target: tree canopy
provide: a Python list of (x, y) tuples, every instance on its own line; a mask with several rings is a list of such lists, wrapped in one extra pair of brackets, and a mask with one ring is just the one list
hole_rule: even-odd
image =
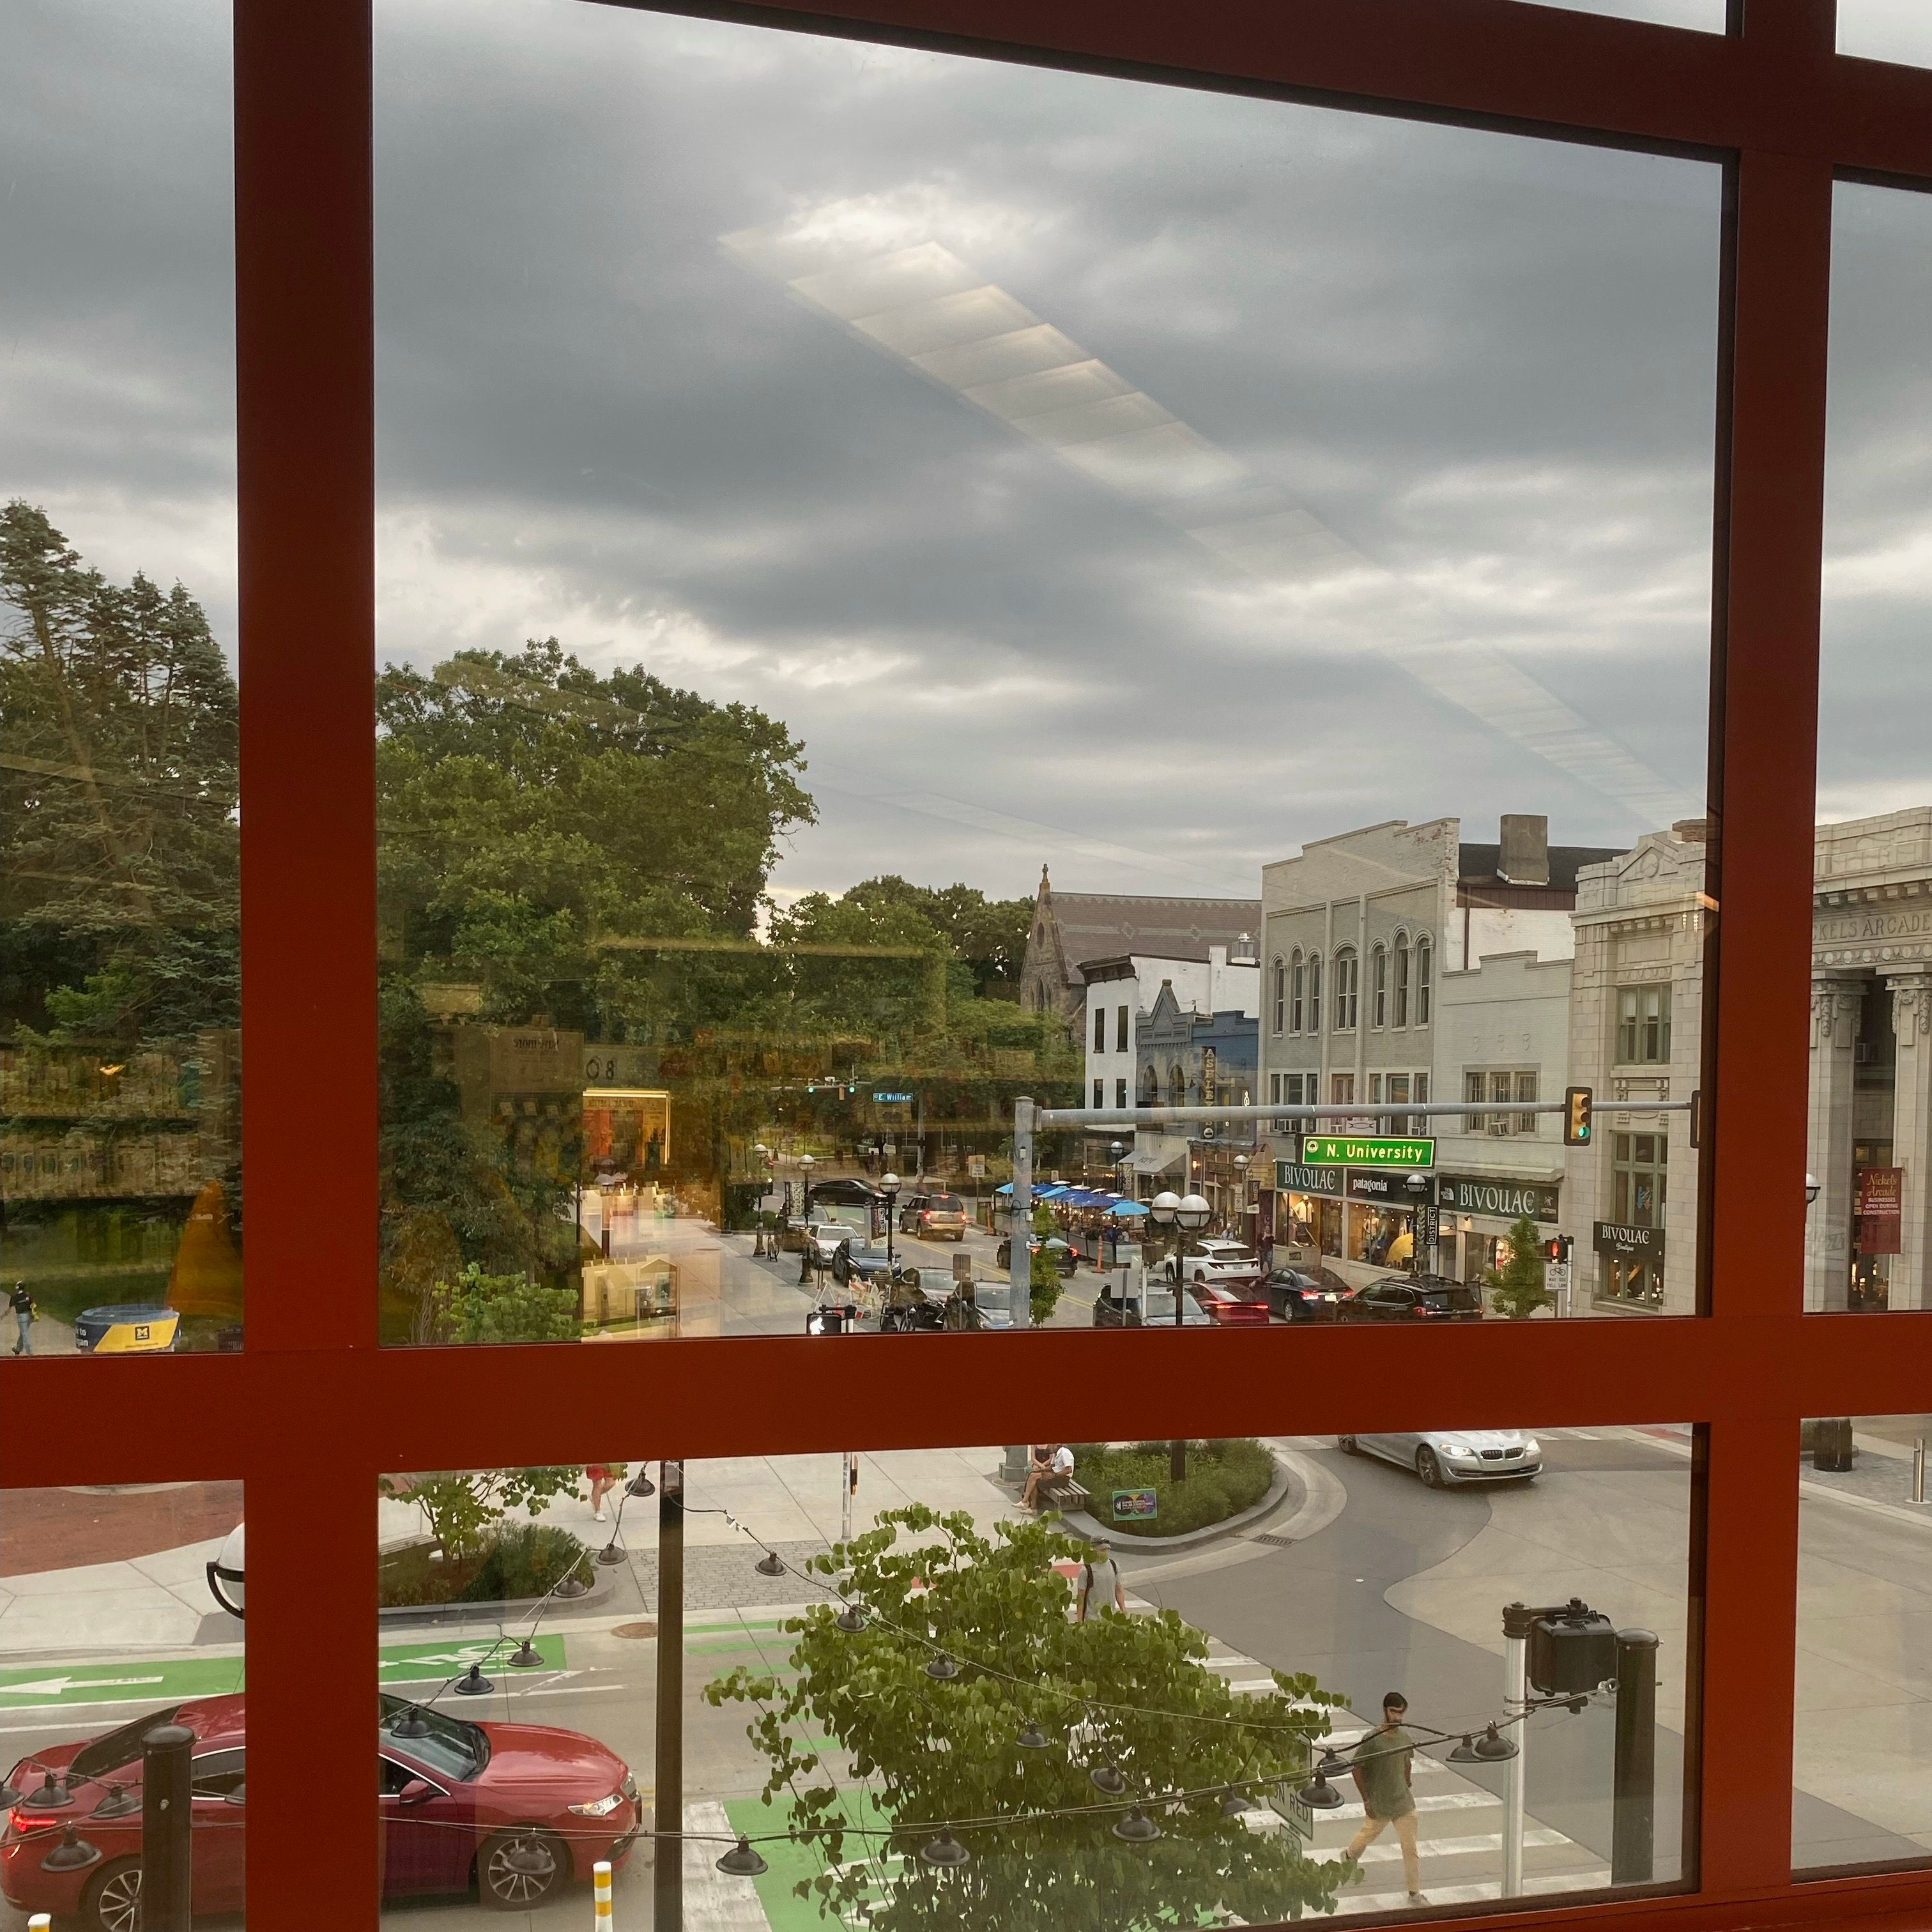
[[(1156, 1926), (1275, 1920), (1328, 1909), (1351, 1865), (1312, 1862), (1288, 1831), (1256, 1832), (1222, 1809), (1228, 1789), (1302, 1779), (1336, 1699), (1307, 1676), (1274, 1673), (1274, 1689), (1258, 1696), (1234, 1692), (1207, 1664), (1208, 1640), (1172, 1612), (1069, 1622), (1069, 1588), (1053, 1563), (1083, 1559), (1086, 1546), (1043, 1520), (976, 1529), (970, 1515), (914, 1505), (884, 1513), (875, 1527), (811, 1562), (866, 1618), (862, 1631), (841, 1629), (830, 1603), (786, 1622), (795, 1640), (788, 1673), (736, 1670), (706, 1687), (707, 1700), (755, 1706), (747, 1734), (767, 1761), (764, 1800), (778, 1810), (772, 1828), (804, 1834), (823, 1868), (795, 1888), (828, 1916), (849, 1917), (862, 1901), (879, 1932), (976, 1927), (1010, 1932), (1148, 1932)], [(938, 1870), (920, 1858), (922, 1846), (947, 1830), (971, 1853), (969, 1863)], [(1152, 1843), (1124, 1844), (1111, 1828), (1136, 1805), (1160, 1828)], [(1117, 1798), (1097, 1789), (1092, 1773), (1112, 1767), (1125, 1782)], [(957, 1673), (936, 1678), (927, 1666), (944, 1656)], [(1019, 1742), (1033, 1725), (1044, 1743)]]

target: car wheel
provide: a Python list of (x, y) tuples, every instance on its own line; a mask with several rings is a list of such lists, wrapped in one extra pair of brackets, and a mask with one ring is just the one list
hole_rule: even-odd
[(1352, 1456), (1358, 1455), (1361, 1453), (1356, 1438), (1352, 1435), (1344, 1435), (1337, 1437), (1337, 1446), (1342, 1453)]
[(82, 1896), (82, 1922), (102, 1928), (102, 1932), (138, 1932), (142, 1870), (139, 1859), (123, 1857), (107, 1862), (92, 1877)]
[(1447, 1484), (1439, 1461), (1432, 1450), (1425, 1445), (1418, 1450), (1416, 1459), (1417, 1473), (1425, 1486), (1432, 1489), (1445, 1488)]
[(1197, 1270), (1193, 1277), (1193, 1283), (1198, 1288), (1206, 1285), (1206, 1277), (1204, 1273)]
[(485, 1840), (477, 1856), (476, 1870), (479, 1899), (490, 1909), (507, 1911), (530, 1910), (545, 1902), (563, 1885), (566, 1871), (566, 1852), (552, 1834), (535, 1826), (498, 1831)]

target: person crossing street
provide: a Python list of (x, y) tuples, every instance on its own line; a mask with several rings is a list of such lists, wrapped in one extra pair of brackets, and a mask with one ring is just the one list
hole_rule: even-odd
[(23, 1280), (16, 1280), (9, 1297), (9, 1306), (16, 1321), (17, 1340), (11, 1352), (15, 1356), (32, 1354), (31, 1328), (38, 1312), (33, 1299)]
[(1356, 1745), (1351, 1770), (1364, 1807), (1364, 1822), (1346, 1849), (1345, 1857), (1356, 1860), (1387, 1826), (1394, 1826), (1400, 1848), (1408, 1903), (1415, 1906), (1427, 1903), (1420, 1889), (1415, 1804), (1412, 1787), (1414, 1742), (1402, 1725), (1408, 1707), (1406, 1696), (1393, 1690), (1384, 1696), (1382, 1724)]

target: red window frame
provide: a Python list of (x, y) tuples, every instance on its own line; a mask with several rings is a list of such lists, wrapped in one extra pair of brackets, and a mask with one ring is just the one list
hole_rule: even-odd
[(371, 103), (368, 0), (235, 0), (248, 1298), (245, 1353), (152, 1360), (39, 1358), (0, 1370), (0, 1480), (8, 1486), (242, 1476), (249, 1492), (250, 1832), (248, 1915), (252, 1932), (376, 1922), (378, 1813), (368, 1707), (376, 1669), (374, 1478), (382, 1468), (569, 1461), (605, 1443), (690, 1456), (1028, 1439), (1052, 1393), (1102, 1372), (1123, 1428), (1152, 1436), (1402, 1426), (1421, 1389), (1443, 1426), (1514, 1424), (1531, 1388), (1539, 1423), (1696, 1420), (1703, 1527), (1693, 1557), (1691, 1787), (1701, 1804), (1701, 1861), (1694, 1893), (1513, 1912), (1514, 1924), (1607, 1919), (1676, 1929), (1932, 1912), (1932, 1869), (1793, 1881), (1790, 1856), (1800, 1418), (1922, 1407), (1932, 1372), (1932, 1318), (1802, 1316), (1812, 825), (1832, 188), (1838, 174), (1932, 188), (1932, 73), (1836, 55), (1833, 0), (1736, 0), (1727, 38), (1496, 0), (838, 0), (689, 10), (1472, 123), (1695, 151), (1730, 166), (1719, 412), (1712, 764), (1720, 910), (1706, 1091), (1708, 1318), (1541, 1324), (952, 1336), (944, 1385), (910, 1384), (888, 1349), (816, 1348), (803, 1339), (688, 1340), (663, 1348), (382, 1351), (377, 1344), (372, 660), (374, 648)]

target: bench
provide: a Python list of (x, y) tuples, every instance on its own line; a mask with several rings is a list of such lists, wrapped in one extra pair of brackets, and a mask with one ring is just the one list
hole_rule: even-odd
[(1070, 1510), (1084, 1510), (1091, 1501), (1090, 1492), (1072, 1476), (1070, 1475), (1043, 1481), (1036, 1493), (1042, 1505), (1058, 1508), (1064, 1514)]

